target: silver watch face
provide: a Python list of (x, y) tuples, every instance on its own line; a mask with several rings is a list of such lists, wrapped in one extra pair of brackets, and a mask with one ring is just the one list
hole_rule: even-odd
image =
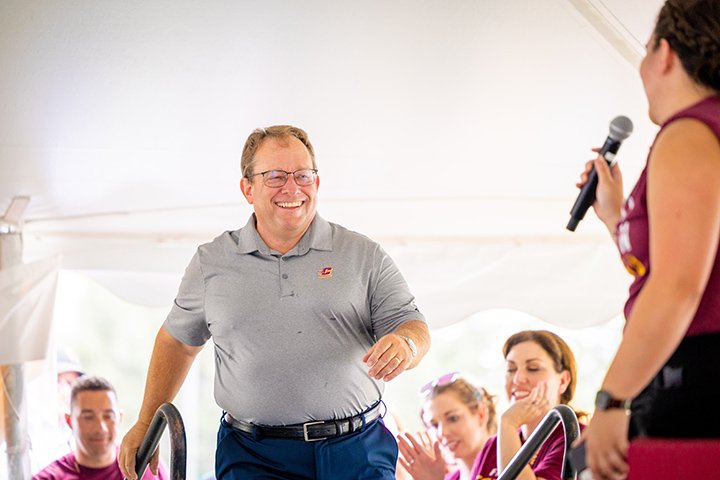
[(416, 357), (417, 353), (417, 349), (412, 339), (408, 338), (410, 337), (403, 336), (402, 338), (404, 339), (410, 348), (412, 353), (413, 358)]
[(609, 407), (611, 399), (609, 393), (601, 390), (597, 392), (595, 403), (595, 407), (601, 410), (605, 410)]
[(618, 408), (626, 410), (630, 408), (630, 400), (622, 400), (613, 398), (609, 392), (603, 390), (597, 392), (595, 403), (595, 407), (600, 410), (605, 410)]

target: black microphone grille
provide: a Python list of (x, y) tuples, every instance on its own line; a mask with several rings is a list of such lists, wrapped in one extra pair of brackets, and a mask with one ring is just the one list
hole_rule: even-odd
[(617, 116), (611, 121), (609, 129), (609, 136), (614, 140), (621, 141), (625, 139), (630, 136), (633, 131), (633, 123), (628, 117), (624, 116)]

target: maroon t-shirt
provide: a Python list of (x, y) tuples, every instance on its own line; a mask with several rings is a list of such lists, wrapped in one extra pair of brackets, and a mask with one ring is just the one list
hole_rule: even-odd
[(460, 480), (460, 474), (461, 476), (460, 470), (457, 470), (448, 474), (444, 477), (444, 480)]
[[(123, 480), (123, 476), (116, 462), (104, 468), (92, 468), (81, 466), (76, 462), (74, 452), (69, 454), (55, 461), (32, 477), (32, 480)], [(158, 476), (153, 475), (148, 468), (143, 476), (141, 480), (165, 480), (168, 478), (161, 464), (158, 472)]]
[[(649, 249), (649, 226), (647, 206), (647, 164), (623, 207), (617, 229), (617, 245), (626, 268), (634, 277), (624, 311), (626, 319), (629, 317), (635, 302), (647, 279), (651, 269)], [(689, 336), (720, 331), (720, 256), (716, 256), (710, 277), (695, 315), (685, 336)], [(672, 116), (664, 122), (658, 134), (671, 123), (681, 118), (693, 118), (705, 123), (720, 140), (720, 97), (709, 97)], [(677, 252), (680, 258), (684, 252)], [(686, 168), (693, 168), (689, 163)]]
[[(564, 459), (564, 428), (559, 424), (539, 449), (536, 456), (530, 463), (530, 467), (536, 476), (548, 480), (561, 480), (562, 467)], [(474, 480), (493, 480), (498, 478), (499, 474), (497, 466), (497, 436), (492, 436), (486, 443), (475, 461), (470, 477)], [(580, 431), (584, 430), (585, 426), (580, 423)]]

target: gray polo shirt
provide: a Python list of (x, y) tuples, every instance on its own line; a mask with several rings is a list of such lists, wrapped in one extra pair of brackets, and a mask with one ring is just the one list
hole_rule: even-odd
[(409, 320), (424, 320), (396, 265), (380, 246), (366, 237), (316, 216), (308, 230), (295, 248), (283, 255), (270, 249), (257, 234), (254, 214), (243, 229), (222, 234), (210, 243), (200, 246), (187, 268), (176, 299), (164, 326), (175, 338), (188, 345), (201, 346), (212, 336), (215, 346), (215, 399), (219, 406), (236, 418), (261, 424), (278, 425), (347, 417), (361, 412), (381, 398), (384, 384), (369, 377), (362, 357), (376, 340)]

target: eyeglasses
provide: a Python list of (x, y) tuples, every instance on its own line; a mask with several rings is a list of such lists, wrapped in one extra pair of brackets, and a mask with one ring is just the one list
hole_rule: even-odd
[(451, 384), (455, 382), (460, 376), (459, 372), (453, 372), (447, 373), (429, 382), (422, 386), (419, 390), (419, 394), (424, 396), (428, 396), (434, 388)]
[(270, 170), (249, 175), (246, 177), (249, 179), (258, 175), (262, 175), (264, 185), (273, 188), (283, 187), (287, 182), (290, 175), (292, 175), (296, 184), (299, 186), (308, 186), (314, 183), (317, 177), (318, 169), (300, 169), (293, 172), (290, 172), (282, 170)]

